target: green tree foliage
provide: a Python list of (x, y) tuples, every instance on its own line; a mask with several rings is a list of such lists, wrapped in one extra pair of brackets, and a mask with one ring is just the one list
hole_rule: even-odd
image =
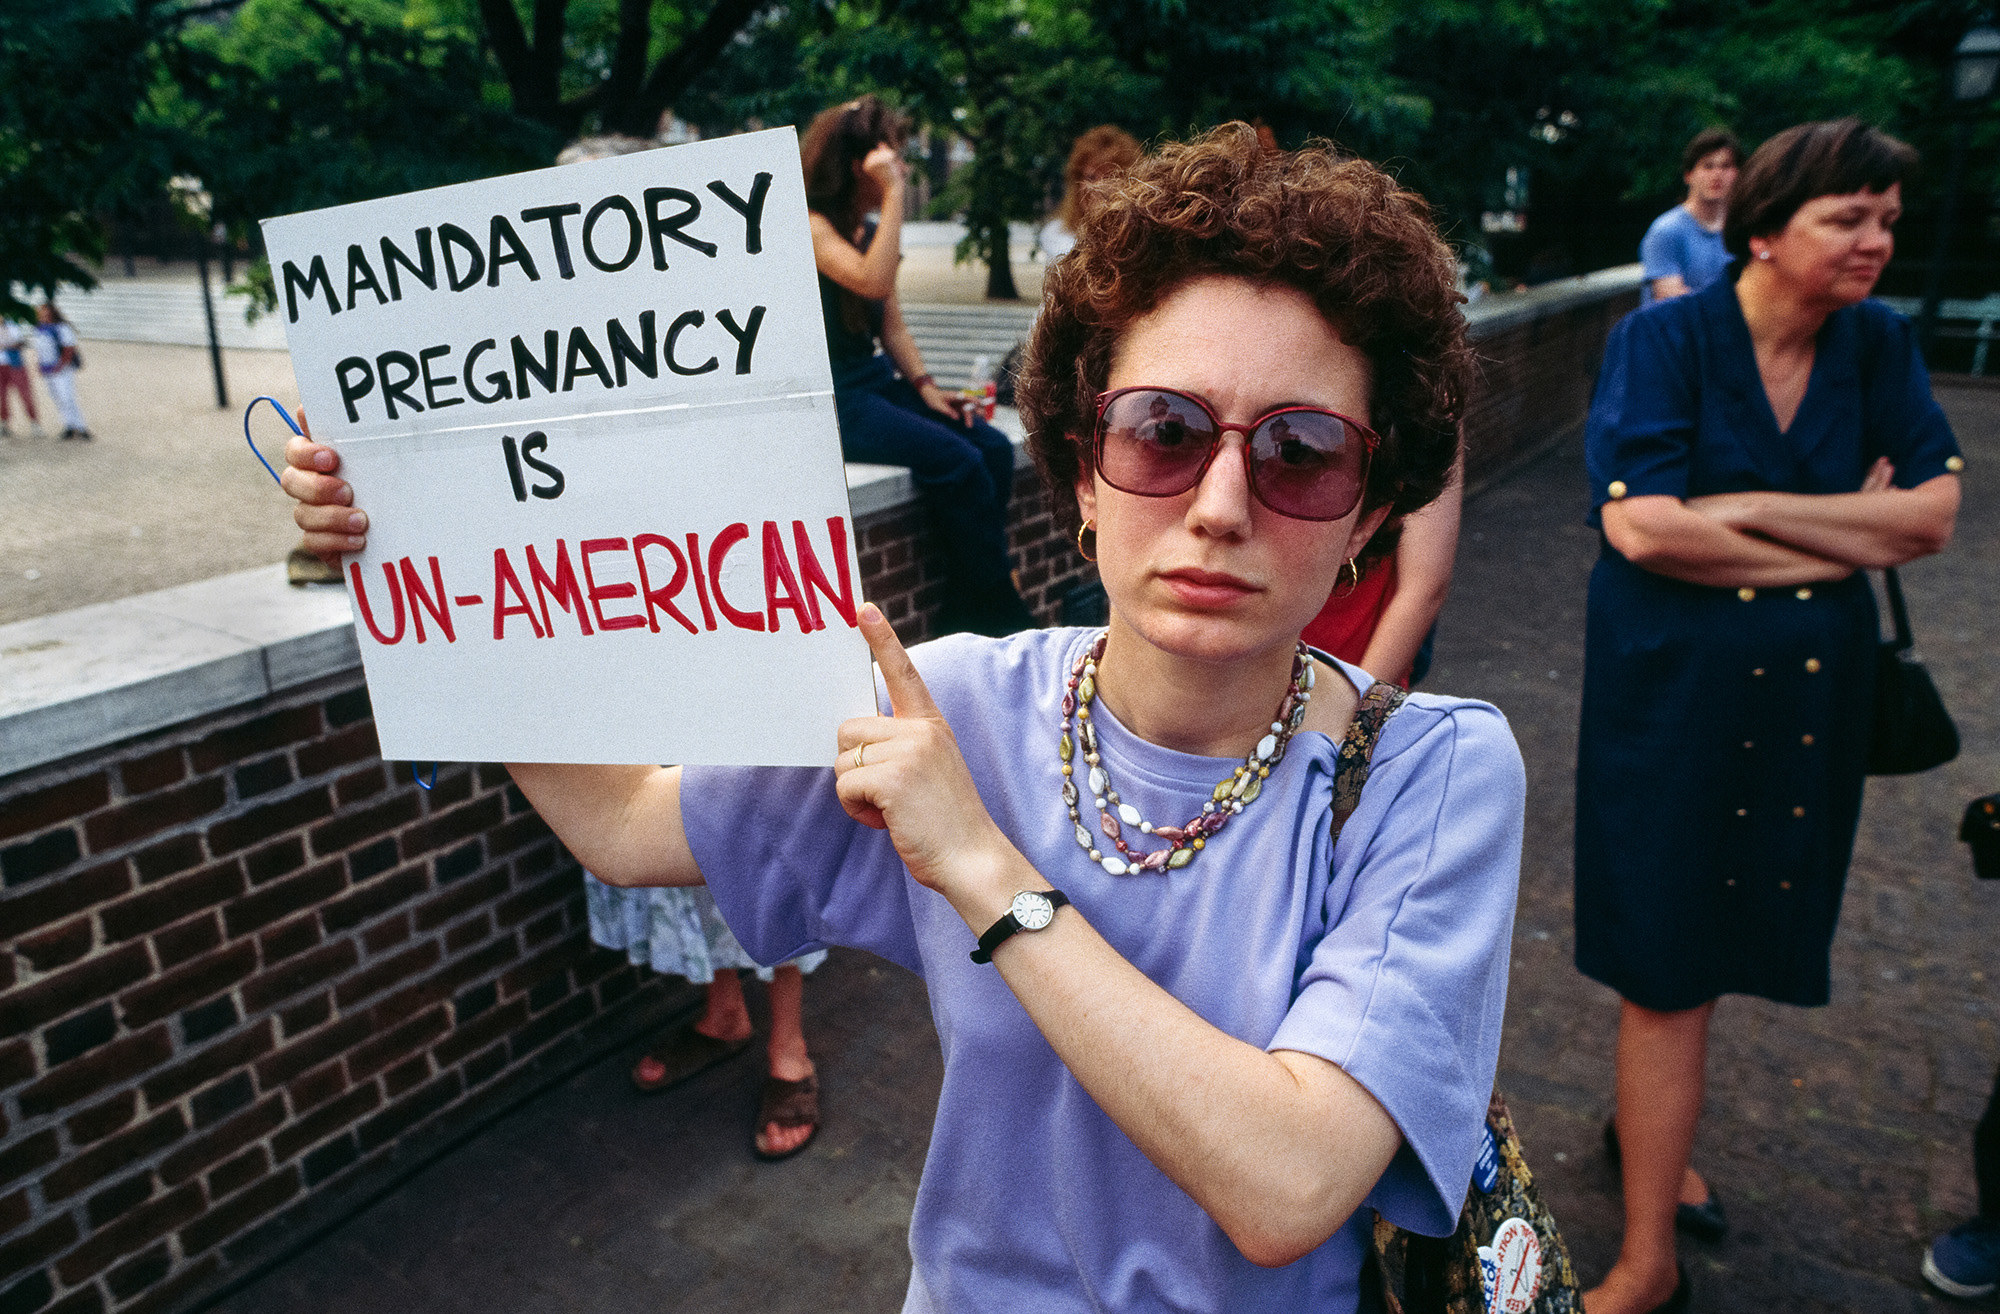
[[(1040, 218), (1053, 205), (1072, 138), (1103, 121), (1156, 141), (1236, 118), (1264, 121), (1286, 145), (1319, 135), (1388, 165), (1431, 199), (1455, 240), (1481, 243), (1480, 214), (1505, 207), (1508, 172), (1528, 185), (1529, 233), (1498, 253), (1518, 267), (1541, 254), (1576, 270), (1630, 257), (1643, 221), (1679, 195), (1678, 149), (1697, 128), (1728, 123), (1751, 143), (1792, 122), (1853, 112), (1909, 138), (1940, 164), (1950, 138), (1943, 85), (1951, 47), (1974, 17), (1974, 0), (1628, 0), (1234, 0), (1226, 6), (1187, 0), (64, 0), (0, 0), (0, 175), (9, 209), (0, 231), (0, 275), (39, 288), (88, 283), (107, 217), (156, 203), (170, 175), (199, 174), (215, 197), (217, 216), (239, 234), (263, 216), (535, 165), (580, 131), (649, 134), (669, 106), (710, 133), (792, 122), (866, 90), (886, 93), (937, 134), (960, 135), (974, 152), (945, 195), (970, 222), (963, 254), (987, 261), (991, 294), (1008, 296), (1007, 221)], [(1994, 151), (1974, 149), (1970, 196), (1992, 195)], [(1912, 192), (1919, 217), (1943, 170), (1934, 167)], [(1981, 126), (1974, 146), (2000, 145), (1994, 128)]]
[(767, 0), (711, 0), (697, 10), (661, 0), (525, 0), (525, 5), (514, 0), (474, 0), (489, 49), (505, 78), (515, 111), (569, 137), (593, 123), (605, 131), (650, 137), (662, 113), (682, 97), (768, 5)]
[(473, 33), (461, 25), (383, 0), (247, 0), (227, 24), (195, 26), (161, 49), (160, 74), (144, 111), (174, 143), (176, 166), (201, 177), (215, 196), (217, 218), (238, 232), (264, 217), (450, 183), (544, 164), (561, 144), (554, 132), (511, 111), (503, 92), (489, 84), (487, 66)]
[(49, 295), (62, 285), (90, 287), (95, 281), (88, 265), (103, 255), (103, 230), (95, 217), (133, 192), (158, 185), (169, 149), (159, 135), (135, 121), (134, 110), (155, 75), (154, 40), (163, 22), (155, 5), (82, 2), (66, 6), (37, 5), (28, 0), (7, 0), (0, 8), (0, 220), (0, 313), (26, 317), (29, 309), (11, 295), (14, 283)]
[(1707, 0), (1639, 0), (1620, 6), (1565, 0), (1442, 0), (1422, 4), (1382, 0), (1372, 29), (1382, 32), (1383, 75), (1427, 108), (1420, 128), (1381, 130), (1366, 118), (1338, 134), (1362, 154), (1404, 162), (1404, 179), (1430, 197), (1461, 237), (1476, 238), (1481, 211), (1503, 209), (1501, 192), (1509, 167), (1523, 172), (1532, 185), (1527, 248), (1564, 250), (1573, 269), (1632, 259), (1640, 223), (1680, 196), (1679, 153), (1686, 140), (1704, 126), (1732, 126), (1750, 147), (1783, 126), (1851, 113), (1906, 134), (1925, 135), (1941, 95), (1931, 51), (1903, 39), (1912, 27), (1947, 26), (1953, 42), (1971, 14), (1950, 23), (1937, 3), (1889, 5), (1875, 0), (1774, 0), (1748, 8)]
[(884, 6), (868, 23), (835, 29), (830, 54), (847, 76), (890, 91), (933, 128), (965, 137), (974, 157), (955, 183), (953, 199), (961, 202), (969, 232), (958, 254), (987, 263), (989, 297), (1016, 298), (1008, 256), (1008, 221), (1038, 216), (1061, 174), (1073, 136), (1096, 123), (1118, 117), (1120, 109), (1152, 87), (1113, 57), (1103, 29), (1083, 6), (1065, 0), (905, 0)]

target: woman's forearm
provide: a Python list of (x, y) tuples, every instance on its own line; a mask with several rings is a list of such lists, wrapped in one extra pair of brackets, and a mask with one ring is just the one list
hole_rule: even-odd
[(587, 870), (608, 884), (623, 886), (684, 886), (704, 883), (684, 833), (679, 795), (681, 767), (509, 763), (508, 770), (537, 812)]
[(893, 294), (900, 264), (900, 232), (902, 224), (904, 190), (900, 180), (885, 190), (875, 234), (865, 252), (854, 243), (855, 233), (839, 231), (828, 217), (814, 210), (809, 215), (816, 270), (846, 290), (869, 300), (880, 300)]
[(1448, 579), (1442, 588), (1426, 588), (1421, 592), (1406, 588), (1399, 575), (1396, 594), (1385, 608), (1359, 664), (1363, 669), (1383, 680), (1401, 683), (1407, 679), (1413, 668), (1416, 657), (1441, 608), (1448, 590)]
[(1612, 546), (1634, 564), (1654, 573), (1692, 583), (1720, 587), (1782, 587), (1841, 579), (1852, 573), (1855, 567), (1736, 530), (1670, 496), (1645, 496), (1606, 504), (1601, 512), (1605, 534)]
[(901, 311), (899, 299), (892, 293), (885, 301), (881, 338), (884, 350), (903, 377), (913, 383), (926, 375), (921, 353)]
[(1689, 507), (1735, 529), (1856, 568), (1892, 567), (1942, 550), (1953, 532), (1960, 491), (1956, 475), (1940, 475), (1911, 490), (1898, 488), (1829, 495), (1759, 492), (1690, 499)]
[(1432, 503), (1406, 518), (1395, 554), (1396, 587), (1360, 662), (1364, 669), (1384, 679), (1401, 682), (1411, 673), (1415, 658), (1449, 594), (1461, 521), (1463, 493), (1461, 466), (1455, 465), (1445, 491)]
[(875, 233), (864, 256), (864, 262), (872, 287), (885, 290), (873, 294), (878, 297), (892, 295), (901, 264), (900, 238), (903, 219), (905, 187), (899, 178), (895, 183), (887, 187), (879, 211)]
[[(1288, 1264), (1325, 1242), (1366, 1198), (1402, 1141), (1386, 1110), (1357, 1082), (1324, 1058), (1285, 1051), (1271, 1053), (1236, 1039), (1208, 1023), (1126, 961), (1073, 909), (1062, 909), (1047, 930), (1012, 935), (995, 953), (993, 963), (1062, 1061), (1093, 1099), (1150, 1160), (1199, 1204), (1253, 1263)], [(980, 884), (992, 892), (983, 901), (964, 895), (954, 899), (968, 923), (982, 929), (1000, 916), (1012, 891), (1048, 886), (1018, 853), (1012, 873)]]

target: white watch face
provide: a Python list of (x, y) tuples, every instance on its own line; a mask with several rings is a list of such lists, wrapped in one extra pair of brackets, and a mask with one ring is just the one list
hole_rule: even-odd
[(1017, 894), (1012, 901), (1010, 911), (1021, 929), (1031, 931), (1043, 929), (1052, 921), (1055, 908), (1045, 894), (1038, 892), (1026, 891)]

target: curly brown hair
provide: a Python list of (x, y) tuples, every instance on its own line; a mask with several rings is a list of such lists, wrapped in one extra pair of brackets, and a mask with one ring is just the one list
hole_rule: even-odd
[(1453, 255), (1435, 230), (1427, 203), (1379, 168), (1318, 141), (1292, 152), (1266, 150), (1249, 124), (1235, 121), (1145, 158), (1109, 184), (1080, 229), (1077, 248), (1046, 273), (1044, 306), (1031, 336), (1016, 396), (1057, 520), (1073, 531), (1079, 521), (1072, 489), (1088, 461), (1096, 398), (1106, 387), (1114, 349), (1123, 331), (1190, 279), (1213, 274), (1290, 287), (1307, 294), (1342, 338), (1369, 358), (1373, 381), (1370, 422), (1384, 439), (1370, 470), (1363, 508), (1389, 507), (1391, 519), (1363, 553), (1364, 561), (1393, 551), (1399, 519), (1434, 500), (1444, 490), (1457, 454), (1463, 407), (1472, 366)]
[(1086, 188), (1098, 181), (1097, 175), (1128, 168), (1142, 157), (1143, 152), (1139, 142), (1129, 133), (1114, 125), (1104, 124), (1093, 128), (1076, 139), (1065, 168), (1064, 181), (1065, 188), (1058, 215), (1062, 223), (1074, 233), (1082, 226), (1085, 207), (1083, 203)]

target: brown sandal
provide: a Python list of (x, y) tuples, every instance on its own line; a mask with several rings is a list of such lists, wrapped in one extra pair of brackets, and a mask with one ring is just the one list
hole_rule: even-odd
[[(799, 1081), (788, 1081), (768, 1076), (762, 1088), (752, 1147), (757, 1158), (769, 1162), (781, 1161), (797, 1155), (809, 1146), (817, 1134), (820, 1122), (817, 1073)], [(766, 1151), (757, 1141), (765, 1128), (774, 1124), (783, 1127), (808, 1126), (811, 1130), (805, 1139), (787, 1151), (775, 1153)]]
[(724, 1041), (699, 1032), (692, 1021), (688, 1021), (670, 1033), (663, 1042), (640, 1059), (631, 1072), (632, 1082), (641, 1093), (656, 1092), (693, 1076), (742, 1052), (749, 1047), (754, 1037), (747, 1036), (738, 1041)]

